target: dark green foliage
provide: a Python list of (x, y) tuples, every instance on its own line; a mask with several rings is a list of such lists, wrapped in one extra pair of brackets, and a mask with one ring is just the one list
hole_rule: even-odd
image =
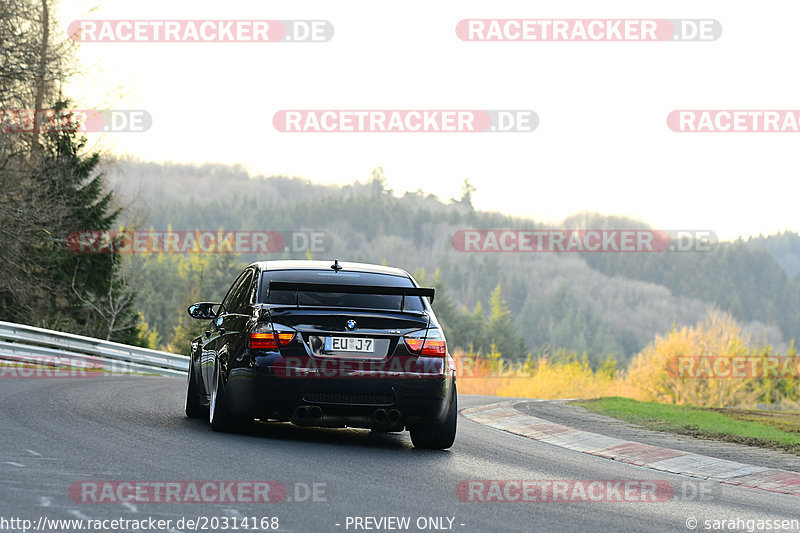
[[(100, 155), (86, 150), (86, 139), (75, 132), (66, 130), (47, 132), (41, 136), (41, 153), (37, 159), (32, 158), (18, 174), (11, 195), (4, 200), (9, 208), (3, 210), (3, 228), (13, 228), (13, 235), (6, 233), (3, 237), (10, 240), (5, 266), (6, 281), (12, 280), (0, 292), (0, 319), (67, 331), (127, 343), (139, 343), (138, 319), (133, 307), (135, 296), (122, 276), (120, 257), (112, 254), (77, 253), (67, 247), (67, 237), (74, 232), (111, 230), (120, 212), (112, 207), (112, 195), (105, 190), (103, 175), (97, 171)], [(57, 102), (55, 109), (67, 109), (67, 102)]]

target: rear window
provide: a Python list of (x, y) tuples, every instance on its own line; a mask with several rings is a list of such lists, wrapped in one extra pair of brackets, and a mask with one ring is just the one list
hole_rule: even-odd
[[(364, 286), (403, 287), (411, 288), (416, 287), (408, 277), (374, 273), (313, 270), (278, 270), (262, 272), (259, 294), (259, 302), (273, 304), (312, 306), (339, 307), (394, 310), (400, 310), (403, 296), (393, 295), (353, 294), (343, 293), (301, 292), (296, 297), (295, 291), (273, 291), (267, 295), (270, 281), (359, 285)], [(407, 296), (405, 300), (403, 309), (407, 311), (423, 311), (424, 307), (420, 296)]]

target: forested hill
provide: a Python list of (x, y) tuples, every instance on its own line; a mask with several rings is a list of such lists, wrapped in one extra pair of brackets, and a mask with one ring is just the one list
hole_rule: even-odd
[[(595, 364), (611, 354), (623, 363), (655, 337), (675, 326), (696, 324), (714, 307), (731, 312), (753, 336), (754, 341), (785, 349), (790, 339), (800, 337), (800, 275), (789, 276), (793, 257), (800, 257), (800, 240), (796, 234), (783, 234), (778, 242), (770, 238), (725, 244), (710, 252), (612, 254), (538, 253), (463, 253), (453, 249), (451, 238), (458, 229), (546, 228), (534, 219), (515, 219), (499, 213), (476, 211), (471, 207), (469, 186), (457, 193), (461, 184), (453, 183), (455, 200), (445, 201), (421, 192), (397, 195), (388, 189), (380, 169), (362, 181), (343, 187), (317, 185), (305, 179), (281, 177), (251, 177), (242, 168), (218, 165), (192, 166), (122, 161), (107, 169), (107, 178), (125, 204), (128, 223), (138, 229), (325, 231), (332, 235), (332, 249), (313, 258), (384, 263), (405, 268), (438, 288), (434, 307), (447, 328), (450, 345), (487, 350), (492, 341), (508, 360), (563, 349), (589, 354)], [(218, 299), (241, 265), (256, 257), (208, 254), (204, 257), (135, 255), (133, 282), (139, 293), (137, 306), (164, 344), (188, 327), (180, 317), (190, 299)], [(565, 220), (560, 228), (647, 228), (642, 221), (582, 214)], [(306, 253), (280, 253), (270, 258), (306, 257)]]
[(756, 250), (763, 250), (769, 253), (787, 273), (790, 277), (794, 277), (800, 273), (800, 234), (786, 231), (782, 233), (766, 236), (761, 236), (749, 239), (745, 242), (749, 248)]

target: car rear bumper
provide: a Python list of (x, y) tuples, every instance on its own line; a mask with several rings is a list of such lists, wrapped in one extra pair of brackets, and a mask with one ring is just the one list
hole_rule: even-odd
[[(236, 417), (287, 420), (303, 425), (367, 427), (373, 428), (387, 425), (376, 422), (376, 412), (400, 411), (401, 419), (392, 425), (395, 429), (416, 424), (438, 422), (446, 417), (454, 390), (452, 373), (423, 374), (415, 372), (354, 372), (348, 375), (332, 375), (326, 372), (280, 366), (265, 365), (230, 373), (225, 389), (231, 411)], [(303, 408), (319, 407), (323, 415), (318, 418), (307, 417), (299, 418)]]

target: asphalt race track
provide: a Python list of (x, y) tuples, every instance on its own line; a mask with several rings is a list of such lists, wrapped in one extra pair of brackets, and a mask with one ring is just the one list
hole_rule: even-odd
[[(189, 420), (183, 414), (184, 380), (133, 376), (84, 379), (0, 379), (0, 516), (4, 519), (84, 519), (171, 519), (173, 532), (177, 518), (220, 517), (277, 517), (280, 532), (375, 531), (376, 524), (362, 517), (410, 517), (409, 531), (485, 532), (490, 531), (689, 531), (687, 520), (703, 532), (705, 520), (775, 520), (800, 518), (800, 497), (716, 484), (702, 501), (685, 491), (686, 483), (697, 484), (698, 480), (671, 475), (563, 449), (485, 427), (460, 417), (456, 444), (448, 451), (413, 450), (408, 434), (374, 434), (364, 430), (335, 430), (300, 428), (287, 424), (257, 424), (242, 434), (215, 434), (205, 421)], [(462, 480), (657, 480), (672, 483), (677, 492), (666, 502), (472, 502), (460, 500), (455, 488)], [(104, 481), (158, 482), (179, 480), (278, 481), (288, 489), (281, 503), (86, 503), (70, 495), (70, 486), (77, 482)], [(489, 403), (498, 399), (461, 395), (459, 408)]]

